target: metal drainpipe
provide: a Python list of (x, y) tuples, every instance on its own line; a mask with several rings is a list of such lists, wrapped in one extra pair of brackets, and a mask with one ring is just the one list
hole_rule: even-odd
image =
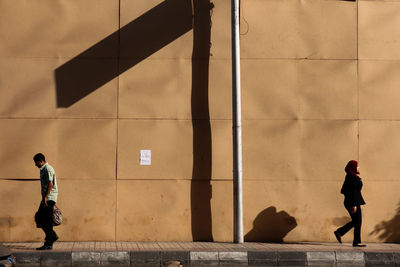
[(239, 10), (240, 4), (239, 0), (231, 0), (232, 14), (232, 87), (232, 91), (233, 131), (233, 168), (234, 200), (234, 243), (243, 243), (243, 213), (242, 180), (242, 140), (241, 117), (241, 90), (240, 67), (240, 24)]

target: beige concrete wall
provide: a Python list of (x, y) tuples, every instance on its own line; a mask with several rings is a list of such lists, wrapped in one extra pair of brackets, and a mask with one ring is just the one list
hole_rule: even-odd
[[(63, 211), (65, 222), (57, 229), (61, 240), (182, 241), (200, 240), (233, 241), (230, 14), (230, 0), (214, 0), (212, 13), (207, 12), (208, 0), (122, 0), (118, 1), (100, 0), (0, 0), (0, 242), (42, 240), (43, 233), (33, 225), (33, 217), (40, 200), (39, 174), (31, 158), (36, 152), (43, 152), (56, 170), (60, 191), (58, 204)], [(242, 97), (243, 105), (244, 229), (246, 241), (286, 242), (305, 241), (335, 241), (332, 232), (348, 220), (339, 192), (344, 176), (344, 166), (350, 158), (360, 160), (366, 202), (362, 232), (363, 240), (371, 242), (400, 242), (400, 233), (397, 228), (400, 206), (399, 189), (400, 113), (398, 88), (400, 84), (400, 32), (399, 21), (400, 1), (278, 0), (245, 0), (241, 8)], [(152, 149), (152, 166), (139, 165), (140, 149)], [(351, 233), (343, 239), (351, 242)]]

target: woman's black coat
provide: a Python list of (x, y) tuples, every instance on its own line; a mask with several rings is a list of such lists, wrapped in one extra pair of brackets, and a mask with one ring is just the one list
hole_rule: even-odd
[(344, 204), (346, 207), (350, 207), (363, 205), (366, 203), (365, 202), (362, 196), (361, 191), (363, 184), (360, 178), (357, 176), (351, 174), (347, 174), (341, 190), (341, 192), (345, 197)]

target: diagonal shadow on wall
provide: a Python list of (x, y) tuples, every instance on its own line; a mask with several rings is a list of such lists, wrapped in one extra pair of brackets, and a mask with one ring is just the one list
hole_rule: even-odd
[[(57, 99), (57, 107), (68, 107), (126, 71), (184, 34), (192, 29), (192, 8), (190, 0), (166, 0), (160, 4), (126, 25), (91, 47), (55, 70), (55, 75)], [(115, 59), (120, 56), (127, 60), (122, 60), (118, 67)]]
[[(193, 168), (191, 184), (191, 191), (192, 237), (194, 241), (212, 241), (211, 192), (212, 147), (208, 95), (210, 42), (211, 28), (211, 18), (210, 11), (213, 6), (209, 0), (194, 0), (192, 5), (191, 0), (166, 0), (141, 16), (99, 42), (55, 70), (57, 102), (57, 107), (69, 107), (97, 89), (126, 71), (192, 29), (194, 35), (192, 61), (192, 88), (191, 101), (193, 136)], [(115, 60), (123, 57), (124, 60)]]

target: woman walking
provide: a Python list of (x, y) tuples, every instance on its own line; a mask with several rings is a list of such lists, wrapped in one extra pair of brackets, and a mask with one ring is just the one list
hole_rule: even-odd
[(363, 184), (359, 175), (359, 170), (358, 161), (352, 160), (348, 162), (345, 168), (346, 175), (344, 183), (342, 187), (341, 192), (345, 196), (344, 205), (346, 209), (349, 213), (351, 217), (352, 221), (341, 227), (334, 232), (334, 234), (339, 243), (342, 243), (341, 238), (344, 235), (352, 228), (354, 227), (354, 232), (353, 247), (364, 247), (367, 245), (361, 244), (361, 228), (362, 220), (361, 205), (365, 205), (365, 202), (362, 196), (361, 191)]

